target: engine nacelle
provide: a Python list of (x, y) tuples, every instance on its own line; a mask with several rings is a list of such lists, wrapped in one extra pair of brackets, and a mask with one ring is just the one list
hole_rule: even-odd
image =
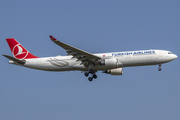
[(101, 59), (100, 64), (103, 65), (111, 67), (123, 67), (123, 64), (115, 58), (112, 58), (108, 59)]
[(115, 68), (117, 69), (112, 69), (104, 71), (104, 73), (114, 75), (123, 75), (123, 69), (121, 68)]
[(111, 58), (109, 59), (102, 59), (100, 63), (102, 65), (113, 67), (116, 67), (117, 65), (117, 59), (115, 58)]

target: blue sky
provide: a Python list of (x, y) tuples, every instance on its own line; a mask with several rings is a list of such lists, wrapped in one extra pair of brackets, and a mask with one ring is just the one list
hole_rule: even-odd
[[(157, 71), (158, 66), (154, 66), (134, 67), (124, 68), (124, 74), (121, 76), (114, 76), (108, 75), (98, 72), (98, 79), (90, 83), (80, 71), (64, 72), (48, 72), (35, 70), (9, 64), (7, 59), (1, 56), (0, 68), (1, 72), (0, 79), (0, 119), (5, 120), (41, 120), (55, 120), (60, 119), (67, 120), (71, 119), (78, 120), (117, 120), (121, 119), (126, 120), (167, 120), (171, 119), (176, 120), (180, 119), (180, 89), (179, 58), (169, 63), (162, 65), (162, 72)], [(138, 0), (134, 1), (126, 0), (93, 0), (89, 1), (79, 0), (33, 0), (29, 1), (23, 0), (1, 0), (0, 3), (0, 37), (1, 41), (0, 48), (1, 54), (12, 55), (5, 39), (11, 37), (17, 40), (33, 54), (39, 57), (44, 57), (60, 55), (66, 55), (65, 51), (50, 40), (48, 35), (52, 35), (62, 41), (79, 48), (92, 53), (111, 52), (134, 50), (153, 49), (157, 49), (170, 50), (180, 57), (180, 13), (179, 0)]]

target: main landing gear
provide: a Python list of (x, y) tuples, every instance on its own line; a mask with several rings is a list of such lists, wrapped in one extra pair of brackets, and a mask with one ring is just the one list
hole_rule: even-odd
[(93, 70), (91, 68), (89, 71), (84, 73), (85, 76), (88, 77), (90, 73), (91, 75), (92, 73), (92, 77), (89, 77), (88, 80), (91, 81), (94, 79), (92, 78), (96, 79), (97, 77), (97, 76)]
[(158, 70), (161, 71), (162, 69), (161, 68), (161, 64), (159, 64), (159, 66)]

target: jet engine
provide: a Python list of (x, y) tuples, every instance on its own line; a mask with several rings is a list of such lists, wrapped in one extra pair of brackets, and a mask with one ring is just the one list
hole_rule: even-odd
[(109, 59), (102, 59), (100, 63), (102, 65), (114, 67), (118, 66), (117, 65), (117, 59), (115, 58), (111, 58)]
[(117, 69), (112, 69), (103, 71), (103, 73), (114, 75), (122, 75), (123, 73), (123, 69), (121, 68), (115, 68)]
[(115, 58), (111, 58), (109, 59), (101, 59), (100, 64), (103, 65), (111, 67), (122, 67), (124, 65), (122, 63)]

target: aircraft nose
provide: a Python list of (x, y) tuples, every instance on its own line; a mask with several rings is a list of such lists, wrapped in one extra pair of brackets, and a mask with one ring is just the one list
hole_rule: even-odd
[(173, 56), (173, 60), (177, 58), (178, 56), (174, 54)]

